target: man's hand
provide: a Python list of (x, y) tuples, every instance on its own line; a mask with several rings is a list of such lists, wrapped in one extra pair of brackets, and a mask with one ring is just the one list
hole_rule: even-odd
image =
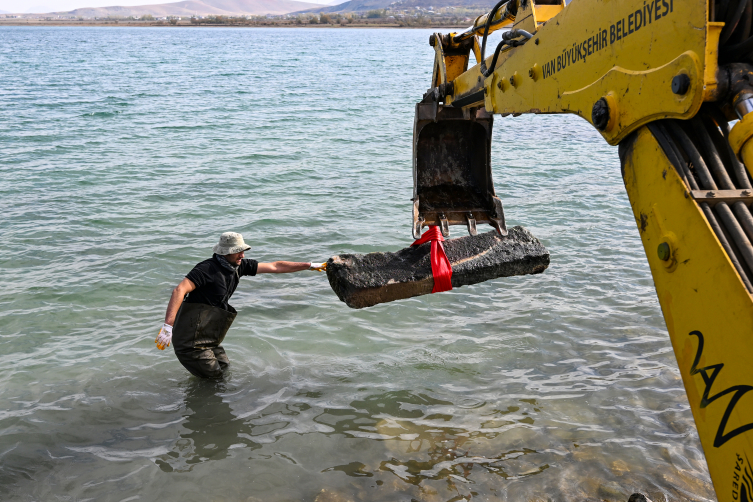
[(311, 262), (310, 263), (309, 270), (317, 271), (322, 272), (322, 271), (326, 271), (327, 266), (327, 262), (320, 263), (322, 262), (313, 261)]
[(172, 335), (173, 326), (164, 323), (155, 341), (159, 350), (164, 350), (165, 348), (170, 346)]

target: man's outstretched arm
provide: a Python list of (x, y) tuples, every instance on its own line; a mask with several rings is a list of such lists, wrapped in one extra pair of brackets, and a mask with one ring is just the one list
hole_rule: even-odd
[(310, 262), (298, 262), (277, 261), (269, 263), (258, 263), (257, 274), (268, 273), (289, 273), (312, 269), (312, 265), (317, 265)]

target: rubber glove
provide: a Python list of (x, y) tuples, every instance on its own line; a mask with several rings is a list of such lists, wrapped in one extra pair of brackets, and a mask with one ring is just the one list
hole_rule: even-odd
[(165, 348), (170, 346), (172, 335), (173, 326), (164, 323), (155, 341), (159, 350), (164, 350)]
[(310, 264), (309, 270), (320, 271), (318, 272), (325, 271), (326, 271), (327, 265), (326, 261), (322, 263), (323, 262), (312, 261)]

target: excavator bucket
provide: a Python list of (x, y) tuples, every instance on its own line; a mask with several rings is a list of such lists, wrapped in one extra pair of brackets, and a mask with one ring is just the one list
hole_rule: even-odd
[(477, 235), (477, 224), (488, 223), (502, 235), (507, 235), (502, 203), (495, 193), (492, 179), (490, 157), (493, 117), (482, 108), (464, 112), (461, 108), (432, 103), (417, 103), (414, 125), (413, 162), (413, 237), (419, 239), (422, 227), (438, 225), (444, 236), (449, 237), (449, 225), (466, 225), (470, 235)]

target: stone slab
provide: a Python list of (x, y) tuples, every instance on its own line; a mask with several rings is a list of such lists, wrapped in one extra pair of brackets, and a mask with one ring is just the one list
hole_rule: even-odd
[[(378, 252), (366, 254), (343, 254), (331, 257), (327, 263), (327, 274), (331, 287), (341, 301), (345, 302), (349, 307), (358, 309), (378, 304), (431, 293), (434, 284), (430, 261), (430, 242), (419, 246), (406, 248), (395, 252)], [(444, 242), (445, 251), (453, 269), (452, 280), (453, 289), (501, 277), (542, 273), (548, 267), (550, 259), (548, 250), (524, 227), (517, 226), (509, 229), (507, 236), (500, 236), (496, 231), (453, 239), (449, 239)]]

